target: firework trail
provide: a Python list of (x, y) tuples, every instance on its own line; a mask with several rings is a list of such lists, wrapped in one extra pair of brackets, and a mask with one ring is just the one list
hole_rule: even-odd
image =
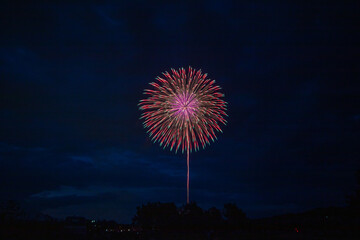
[(145, 89), (144, 94), (148, 95), (148, 98), (141, 100), (139, 104), (141, 110), (144, 110), (141, 117), (144, 121), (144, 126), (154, 142), (158, 142), (164, 148), (169, 147), (176, 152), (180, 149), (187, 152), (187, 203), (189, 203), (189, 152), (200, 150), (199, 147), (205, 148), (207, 144), (210, 145), (210, 140), (215, 142), (216, 136), (215, 132), (222, 132), (219, 123), (226, 124), (226, 120), (224, 119), (227, 103), (221, 99), (224, 95), (218, 91), (222, 88), (215, 85), (215, 80), (207, 79), (207, 74), (202, 74), (200, 70), (196, 71), (190, 67), (187, 72), (182, 68), (178, 70), (171, 69), (171, 74), (167, 72), (163, 73), (163, 77), (156, 77), (157, 82), (149, 83), (154, 89)]

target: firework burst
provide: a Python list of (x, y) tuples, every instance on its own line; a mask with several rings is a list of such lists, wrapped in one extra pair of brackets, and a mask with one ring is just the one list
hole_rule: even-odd
[[(181, 148), (182, 152), (187, 151), (188, 175), (188, 193), (189, 191), (189, 152), (198, 150), (200, 146), (204, 148), (208, 144), (216, 139), (216, 132), (222, 132), (219, 123), (226, 124), (226, 120), (224, 119), (227, 103), (221, 98), (225, 95), (219, 92), (221, 88), (215, 84), (215, 80), (211, 80), (207, 78), (207, 74), (202, 74), (200, 70), (196, 71), (190, 67), (187, 72), (182, 68), (178, 70), (171, 69), (172, 74), (167, 72), (163, 73), (163, 77), (156, 77), (157, 82), (149, 83), (154, 89), (145, 89), (144, 94), (148, 95), (148, 98), (141, 100), (139, 104), (141, 110), (144, 110), (141, 117), (144, 121), (144, 127), (148, 129), (148, 133), (154, 142), (159, 142), (164, 148), (169, 147), (177, 152)], [(189, 192), (187, 200), (189, 203)]]

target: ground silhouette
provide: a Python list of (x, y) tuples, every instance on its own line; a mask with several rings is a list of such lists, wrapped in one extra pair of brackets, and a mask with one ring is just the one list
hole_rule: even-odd
[(135, 215), (131, 224), (119, 224), (114, 221), (98, 220), (90, 220), (77, 216), (71, 216), (63, 220), (58, 220), (44, 214), (30, 215), (24, 211), (16, 201), (7, 201), (0, 204), (0, 239), (11, 240), (27, 239), (42, 240), (52, 239), (57, 240), (89, 239), (96, 240), (104, 239), (151, 240), (173, 239), (220, 240), (245, 239), (328, 239), (360, 239), (360, 170), (357, 174), (358, 185), (353, 194), (348, 196), (348, 203), (346, 207), (336, 207), (320, 208), (296, 214), (291, 213), (262, 219), (249, 219), (243, 211), (234, 203), (226, 203), (221, 210), (214, 207), (204, 210), (194, 202), (178, 207), (173, 203), (150, 202), (137, 207)]

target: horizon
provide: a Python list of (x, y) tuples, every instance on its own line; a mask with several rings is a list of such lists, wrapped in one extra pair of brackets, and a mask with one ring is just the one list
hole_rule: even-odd
[[(20, 211), (22, 216), (18, 216), (13, 219), (25, 219), (28, 221), (42, 221), (41, 219), (44, 217), (49, 217), (53, 222), (53, 220), (62, 222), (67, 220), (69, 218), (81, 218), (92, 222), (94, 221), (99, 222), (103, 221), (108, 222), (115, 222), (120, 225), (124, 224), (129, 225), (135, 224), (134, 223), (132, 218), (130, 222), (120, 222), (116, 219), (109, 219), (90, 216), (84, 216), (76, 214), (58, 217), (55, 217), (44, 213), (38, 212), (31, 212), (31, 209), (27, 209), (22, 207), (18, 202), (11, 200), (7, 201), (10, 202), (15, 203), (17, 207), (19, 207), (18, 211)], [(323, 213), (323, 210), (327, 210), (327, 214), (331, 214), (331, 210), (338, 209), (336, 210), (341, 210), (348, 214), (348, 211), (353, 211), (355, 207), (348, 204), (343, 206), (333, 206), (314, 208), (298, 212), (287, 212), (279, 214), (266, 216), (256, 217), (250, 217), (244, 212), (246, 219), (251, 221), (262, 220), (267, 220), (282, 217), (293, 217), (298, 215), (302, 215), (310, 213), (317, 215), (319, 212)], [(218, 208), (214, 206), (207, 208), (203, 208), (195, 202), (185, 203), (178, 205), (172, 202), (148, 202), (136, 207), (143, 207), (149, 204), (159, 203), (160, 204), (174, 204), (176, 207), (178, 212), (185, 207), (190, 204), (190, 205), (194, 204), (202, 209), (203, 213), (205, 213), (215, 207), (216, 209), (220, 211), (221, 215), (224, 220), (226, 219), (224, 215), (224, 206), (227, 204), (234, 204), (238, 209), (242, 211), (241, 207), (237, 206), (236, 203), (225, 203), (222, 207)], [(136, 210), (134, 214), (133, 219), (136, 215)], [(6, 202), (5, 204), (2, 206), (6, 206)]]

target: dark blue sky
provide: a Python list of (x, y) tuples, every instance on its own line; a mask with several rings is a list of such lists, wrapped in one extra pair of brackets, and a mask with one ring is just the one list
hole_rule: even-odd
[(360, 97), (360, 52), (359, 5), (348, 1), (313, 3), (279, 3), (244, 1), (210, 1), (132, 1), (96, 4), (83, 3), (43, 4), (1, 4), (0, 13), (0, 200), (15, 199), (29, 209), (60, 217), (77, 214), (91, 218), (115, 219), (121, 222), (130, 222), (138, 205), (149, 201), (174, 202), (179, 205), (186, 202), (186, 164), (185, 155), (170, 152), (151, 142), (139, 119), (138, 101), (143, 97), (142, 92), (156, 76), (173, 68), (192, 66), (203, 70), (222, 87), (229, 107), (228, 123), (216, 142), (204, 150), (191, 155), (191, 198), (204, 208), (215, 206), (220, 208), (224, 203), (235, 202), (251, 217), (261, 217), (333, 205), (340, 206), (345, 204), (345, 196), (355, 189), (355, 171), (359, 169)]

